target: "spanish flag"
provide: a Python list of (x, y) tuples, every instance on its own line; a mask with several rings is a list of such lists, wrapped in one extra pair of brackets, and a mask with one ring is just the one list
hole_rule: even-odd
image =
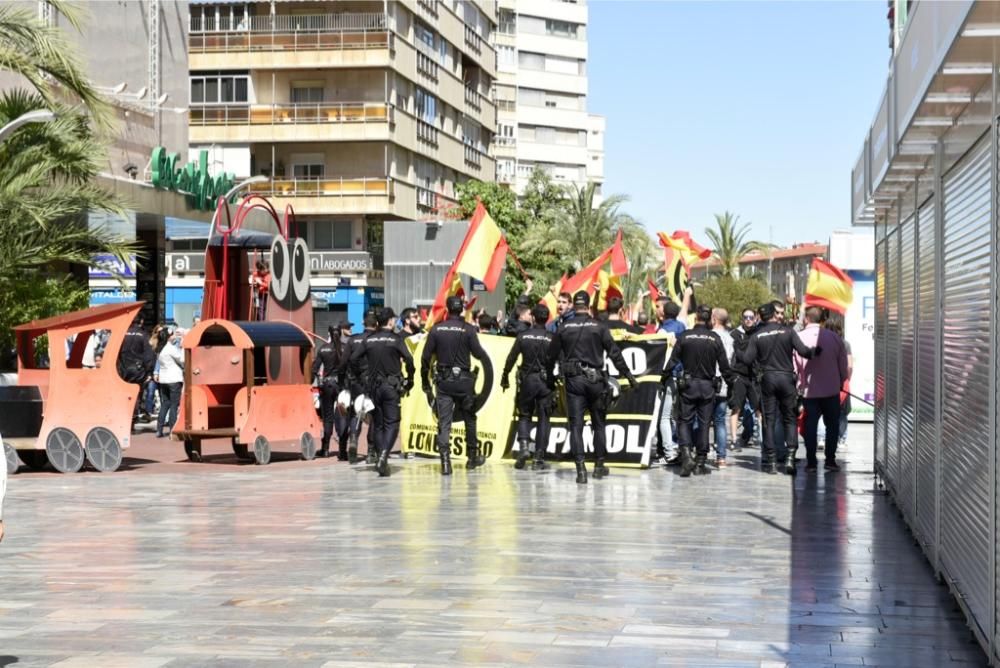
[[(620, 230), (613, 245), (604, 251), (593, 261), (564, 282), (561, 290), (575, 295), (576, 291), (584, 290), (593, 297), (595, 289), (600, 289), (602, 293), (610, 284), (609, 282), (611, 278), (627, 274), (628, 266), (622, 243), (622, 234)], [(601, 276), (603, 271), (606, 276), (603, 284)], [(596, 283), (599, 287), (595, 288)]]
[(464, 296), (464, 290), (460, 273), (464, 273), (483, 282), (488, 291), (494, 290), (504, 267), (507, 255), (508, 245), (499, 228), (479, 201), (471, 219), (469, 227), (455, 260), (443, 280), (436, 297), (426, 324), (427, 328), (447, 317), (446, 301), (449, 296)]
[(814, 257), (806, 287), (805, 306), (820, 306), (845, 315), (847, 309), (853, 301), (853, 280), (843, 271), (830, 263)]
[(659, 299), (660, 295), (659, 289), (656, 285), (651, 279), (647, 279), (647, 285), (649, 289), (649, 293), (651, 301), (655, 303)]
[(463, 273), (482, 281), (488, 291), (493, 291), (505, 265), (508, 245), (500, 229), (479, 201), (473, 214), (467, 234), (454, 265), (456, 272)]
[(683, 298), (683, 294), (688, 284), (691, 266), (697, 261), (706, 259), (711, 256), (711, 251), (701, 246), (692, 240), (689, 233), (685, 231), (676, 231), (670, 236), (662, 232), (658, 233), (660, 244), (665, 250), (664, 266), (666, 287), (671, 299), (681, 305)]

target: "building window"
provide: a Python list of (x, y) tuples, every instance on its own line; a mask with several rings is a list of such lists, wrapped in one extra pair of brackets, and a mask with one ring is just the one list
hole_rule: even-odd
[(332, 225), (332, 236), (333, 248), (339, 250), (350, 250), (353, 246), (353, 225), (351, 221), (334, 221)]
[(415, 113), (418, 118), (430, 124), (437, 125), (437, 98), (420, 87), (416, 88), (415, 103)]
[(198, 74), (190, 77), (190, 98), (192, 104), (245, 104), (249, 102), (249, 74), (214, 74)]
[(308, 164), (293, 164), (293, 178), (301, 180), (314, 180), (323, 179), (325, 172), (325, 165), (321, 164), (312, 163)]
[(520, 68), (530, 70), (542, 70), (546, 69), (546, 57), (542, 54), (521, 51), (518, 54), (518, 62)]
[(320, 103), (324, 101), (324, 88), (321, 82), (297, 82), (292, 84), (290, 97), (293, 104)]
[(549, 19), (545, 19), (545, 33), (552, 36), (565, 37), (576, 39), (578, 35), (579, 24), (559, 20)]
[(313, 221), (313, 240), (312, 247), (317, 250), (329, 250), (333, 248), (333, 233), (330, 221)]

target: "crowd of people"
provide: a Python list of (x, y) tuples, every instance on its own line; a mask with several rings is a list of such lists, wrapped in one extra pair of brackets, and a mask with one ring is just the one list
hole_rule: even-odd
[[(163, 438), (172, 430), (176, 422), (184, 379), (184, 357), (180, 342), (187, 330), (173, 325), (157, 324), (150, 333), (145, 330), (143, 318), (139, 317), (126, 333), (117, 362), (118, 374), (127, 382), (138, 385), (139, 391), (133, 417), (133, 422), (156, 423), (156, 437)], [(98, 353), (103, 358), (103, 350)]]
[[(515, 468), (543, 470), (557, 380), (564, 386), (572, 452), (580, 484), (587, 482), (583, 435), (586, 415), (593, 429), (594, 478), (608, 476), (604, 423), (616, 388), (605, 371), (605, 356), (616, 364), (626, 392), (636, 384), (610, 331), (617, 329), (633, 334), (662, 333), (676, 339), (662, 374), (654, 463), (679, 467), (682, 477), (710, 473), (709, 446), (714, 439), (714, 468), (725, 468), (729, 454), (759, 445), (762, 472), (796, 474), (799, 437), (805, 442), (805, 471), (818, 470), (818, 425), (825, 424), (824, 470), (838, 472), (837, 449), (846, 435), (851, 358), (840, 315), (815, 306), (804, 309), (802, 323), (785, 323), (785, 304), (779, 301), (741, 310), (739, 323), (731, 323), (727, 310), (703, 305), (694, 309), (692, 328), (687, 325), (694, 294), (688, 289), (680, 305), (664, 297), (655, 301), (655, 323), (627, 322), (623, 301), (613, 296), (599, 313), (587, 292), (558, 294), (556, 314), (523, 294), (507, 320), (482, 313), (468, 314), (463, 300), (454, 296), (446, 302), (448, 317), (424, 334), (419, 311), (407, 308), (398, 318), (391, 308), (374, 309), (365, 315), (364, 332), (351, 335), (352, 322), (329, 328), (330, 339), (318, 349), (313, 370), (321, 389), (320, 407), (324, 428), (319, 456), (328, 456), (332, 437), (338, 438), (338, 459), (356, 461), (361, 424), (370, 415), (368, 458), (381, 475), (389, 475), (388, 455), (399, 433), (401, 398), (418, 384), (438, 420), (436, 443), (443, 475), (452, 473), (450, 427), (456, 419), (465, 422), (467, 468), (485, 463), (476, 438), (476, 415), (488, 396), (474, 389), (492, 387), (494, 370), (477, 337), (485, 333), (517, 337), (500, 375), (500, 387), (507, 392), (512, 371), (517, 366), (517, 440)], [(414, 377), (412, 358), (402, 339), (425, 334), (420, 379)], [(479, 381), (471, 358), (477, 359), (484, 378)]]

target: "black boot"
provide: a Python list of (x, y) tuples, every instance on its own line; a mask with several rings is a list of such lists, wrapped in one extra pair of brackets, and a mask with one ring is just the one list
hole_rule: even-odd
[(349, 463), (353, 464), (357, 462), (357, 440), (348, 434), (349, 445), (348, 450), (348, 459)]
[(681, 463), (680, 477), (689, 477), (696, 468), (695, 460), (692, 458), (690, 450), (687, 446), (683, 446), (679, 447)]
[(772, 474), (777, 474), (777, 469), (773, 453), (762, 455), (761, 469), (763, 473)]
[(446, 450), (440, 453), (441, 467), (441, 472), (443, 476), (450, 476), (452, 473), (452, 467), (450, 459), (450, 453)]
[(538, 444), (535, 445), (534, 460), (532, 466), (532, 470), (537, 471), (542, 471), (547, 470), (549, 466), (544, 459), (545, 450)]
[(576, 462), (576, 467), (577, 475), (576, 480), (577, 484), (587, 484), (587, 472), (585, 462), (581, 461)]
[(321, 443), (321, 448), (317, 451), (315, 456), (318, 458), (327, 458), (329, 455), (329, 443), (330, 442), (326, 441)]
[(596, 480), (607, 476), (610, 472), (607, 466), (605, 466), (605, 462), (604, 458), (598, 458), (595, 463), (595, 466), (593, 472), (593, 476)]
[(785, 468), (785, 473), (788, 475), (795, 476), (797, 472), (796, 458), (797, 447), (789, 450), (787, 457)]
[(520, 441), (520, 448), (514, 465), (515, 469), (520, 470), (524, 469), (529, 458), (530, 454), (528, 447), (528, 441)]
[(711, 474), (711, 470), (707, 464), (707, 455), (702, 454), (698, 454), (695, 460), (695, 467), (693, 473), (696, 475), (707, 475)]
[(471, 470), (475, 468), (483, 466), (485, 463), (485, 457), (479, 454), (479, 447), (468, 447), (467, 452), (467, 469)]
[(378, 461), (378, 454), (370, 444), (366, 457), (366, 463), (370, 465), (376, 465)]
[(379, 453), (377, 465), (377, 470), (380, 477), (390, 477), (390, 469), (388, 460), (389, 456), (389, 450), (386, 449)]
[(338, 443), (338, 452), (337, 457), (338, 461), (348, 461), (348, 455), (346, 445), (346, 443)]

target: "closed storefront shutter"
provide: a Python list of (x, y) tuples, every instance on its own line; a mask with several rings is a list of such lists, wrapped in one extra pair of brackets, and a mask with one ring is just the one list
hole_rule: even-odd
[(875, 256), (876, 296), (876, 338), (874, 354), (875, 360), (875, 404), (874, 429), (875, 451), (875, 470), (884, 476), (885, 448), (887, 422), (885, 398), (886, 386), (886, 325), (887, 321), (886, 286), (886, 261), (887, 243), (884, 239), (877, 244)]
[(939, 439), (937, 420), (938, 330), (940, 320), (936, 287), (936, 273), (938, 269), (936, 259), (936, 212), (933, 199), (921, 208), (919, 218), (917, 282), (917, 301), (918, 323), (916, 329), (916, 378), (914, 384), (917, 390), (916, 470), (917, 474), (916, 515), (916, 530), (921, 543), (930, 558), (934, 560), (933, 549), (935, 542), (935, 478), (937, 474), (937, 454)]
[[(992, 293), (991, 201), (989, 144), (984, 138), (944, 178), (942, 354), (944, 359), (942, 391), (941, 542), (940, 561), (944, 570), (980, 625), (989, 625), (994, 596), (991, 568), (995, 532), (990, 520), (994, 493), (990, 487), (993, 445), (991, 424), (993, 393), (991, 385), (993, 304)], [(983, 633), (988, 639), (992, 630)]]
[(917, 222), (913, 217), (909, 217), (900, 228), (899, 345), (899, 385), (897, 398), (899, 410), (898, 461), (898, 482), (895, 486), (898, 493), (897, 503), (912, 524), (915, 514), (915, 456), (914, 355), (914, 305), (915, 230)]
[(886, 296), (887, 310), (886, 335), (886, 357), (885, 361), (886, 375), (886, 417), (887, 421), (885, 455), (885, 482), (892, 492), (898, 491), (899, 473), (899, 362), (900, 355), (899, 340), (899, 314), (900, 258), (899, 231), (898, 227), (887, 235), (888, 252), (886, 270)]

